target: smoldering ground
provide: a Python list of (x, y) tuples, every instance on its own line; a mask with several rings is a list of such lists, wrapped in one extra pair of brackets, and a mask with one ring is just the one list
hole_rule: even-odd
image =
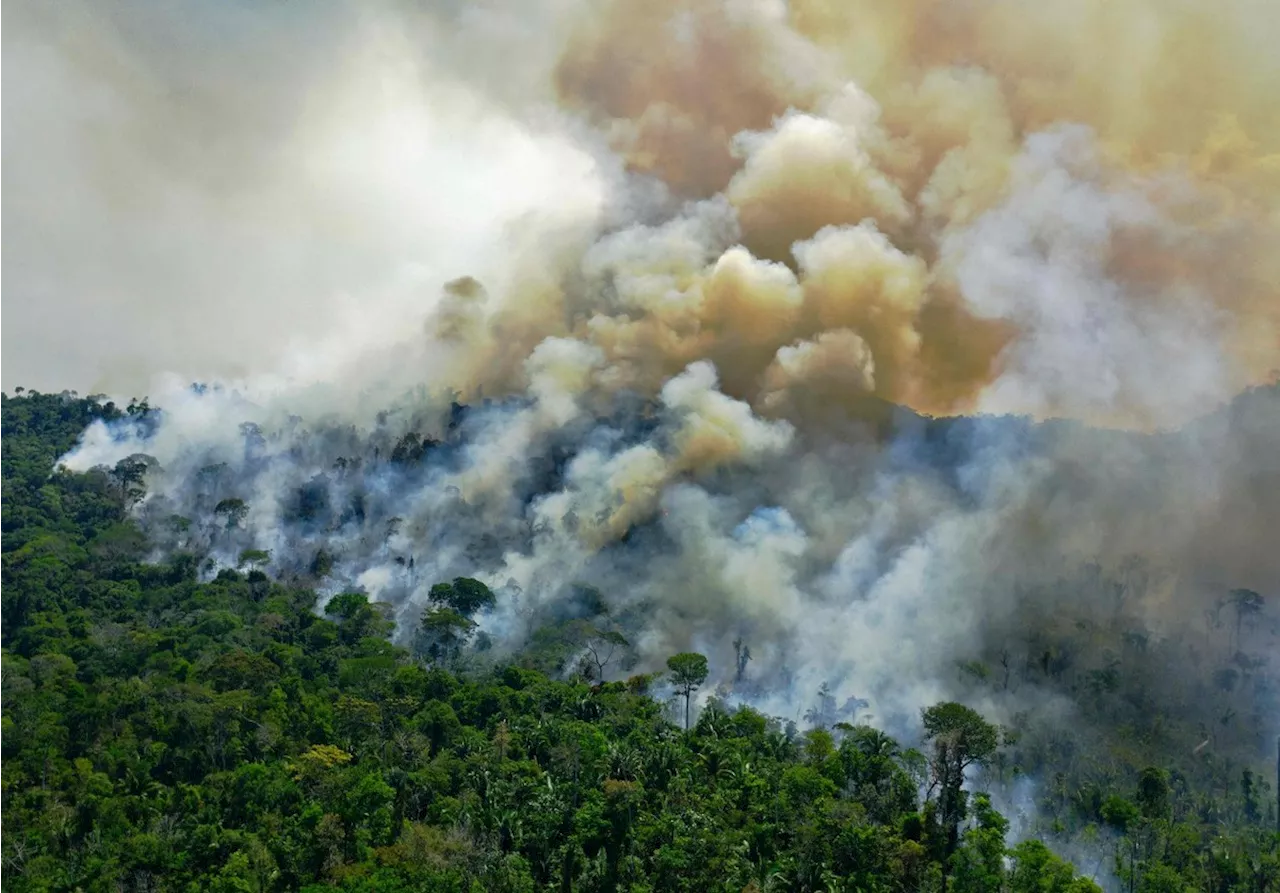
[[(84, 377), (129, 382), (113, 358), (127, 353), (152, 380), (155, 429), (93, 427), (65, 463), (79, 469), (143, 453), (156, 458), (138, 514), (160, 550), (199, 549), (228, 566), (247, 550), (267, 551), (275, 574), (319, 577), (326, 592), (357, 585), (394, 606), (407, 635), (431, 584), (460, 574), (483, 578), (501, 597), (483, 625), (502, 647), (516, 647), (580, 585), (596, 586), (633, 641), (642, 670), (687, 647), (710, 655), (716, 678), (773, 712), (794, 716), (824, 681), (891, 728), (913, 725), (919, 706), (962, 692), (999, 717), (1039, 702), (1067, 661), (1085, 673), (1106, 665), (1103, 645), (1070, 657), (1026, 632), (1061, 625), (1151, 636), (1169, 660), (1160, 684), (1191, 693), (1214, 665), (1261, 646), (1273, 614), (1233, 637), (1205, 630), (1205, 610), (1236, 587), (1272, 593), (1280, 570), (1266, 536), (1277, 520), (1275, 387), (1227, 407), (1244, 388), (1270, 381), (1280, 347), (1278, 125), (1272, 109), (1274, 21), (1255, 3), (838, 4), (750, 0), (430, 7), (399, 4), (221, 11), (157, 20), (89, 5), (26, 8), (5, 37), (32, 76), (11, 106), (28, 126), (6, 142), (6, 174), (24, 174), (6, 213), (24, 235), (5, 247), (21, 308), (48, 294), (93, 308), (13, 369), (46, 376), (74, 355)], [(975, 689), (956, 663), (1009, 663), (1005, 685)], [(199, 53), (156, 49), (176, 34), (196, 42)], [(739, 679), (733, 642), (749, 642), (753, 659)], [(1275, 723), (1275, 706), (1258, 695), (1259, 729)], [(185, 383), (209, 376), (225, 385), (196, 395)], [(299, 55), (274, 51), (282, 39), (307, 45)]]

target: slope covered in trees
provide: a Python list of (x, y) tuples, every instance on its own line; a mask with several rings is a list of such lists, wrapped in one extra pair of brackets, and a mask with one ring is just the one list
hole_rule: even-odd
[[(153, 564), (146, 540), (128, 519), (145, 471), (132, 463), (84, 474), (51, 473), (89, 420), (131, 411), (67, 395), (28, 395), (3, 401), (3, 878), (14, 890), (765, 891), (1088, 891), (1096, 886), (1034, 838), (1017, 845), (995, 803), (1009, 802), (1022, 777), (1035, 777), (1038, 803), (1028, 829), (1057, 849), (1072, 846), (1083, 875), (1133, 891), (1264, 891), (1280, 886), (1273, 789), (1247, 760), (1183, 746), (1183, 725), (1249, 704), (1260, 669), (1251, 664), (1216, 682), (1215, 702), (1170, 715), (1162, 703), (1142, 702), (1143, 680), (1166, 656), (1120, 631), (1046, 627), (1024, 632), (1045, 650), (1043, 666), (1000, 668), (1000, 656), (977, 655), (957, 672), (971, 681), (974, 699), (1034, 672), (1076, 689), (1086, 727), (1076, 731), (1034, 720), (999, 730), (969, 707), (945, 702), (923, 712), (915, 742), (897, 742), (869, 726), (843, 723), (821, 692), (806, 731), (714, 697), (683, 726), (689, 697), (707, 678), (705, 658), (675, 654), (666, 680), (642, 676), (619, 682), (625, 638), (597, 609), (540, 629), (517, 658), (494, 662), (472, 639), (472, 617), (489, 605), (493, 593), (465, 577), (434, 588), (420, 628), (392, 643), (389, 614), (359, 593), (340, 594), (320, 609), (307, 579), (273, 580), (256, 567), (264, 556), (245, 553), (241, 566), (201, 583), (201, 555), (177, 553)], [(1230, 746), (1231, 717), (1214, 730), (1228, 755), (1256, 753), (1257, 741)], [(1115, 634), (1124, 661), (1092, 667)]]

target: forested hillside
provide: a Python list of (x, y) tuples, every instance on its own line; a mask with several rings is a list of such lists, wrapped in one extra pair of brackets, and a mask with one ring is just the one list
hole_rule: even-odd
[[(673, 654), (663, 679), (643, 675), (620, 682), (604, 647), (623, 638), (574, 621), (536, 633), (523, 657), (495, 663), (460, 644), (493, 593), (465, 578), (437, 587), (411, 650), (394, 645), (388, 612), (356, 592), (335, 597), (320, 610), (308, 580), (270, 580), (247, 554), (242, 567), (198, 583), (202, 555), (180, 554), (149, 564), (147, 542), (127, 517), (142, 480), (129, 466), (74, 475), (52, 469), (91, 419), (148, 412), (64, 395), (29, 394), (3, 401), (3, 865), (5, 885), (17, 890), (822, 891), (1088, 891), (1098, 883), (1132, 891), (1263, 891), (1280, 889), (1274, 794), (1264, 775), (1239, 762), (1204, 763), (1165, 736), (1158, 707), (1137, 702), (1118, 665), (1092, 677), (1094, 747), (1036, 726), (997, 728), (969, 707), (947, 702), (923, 711), (916, 741), (899, 743), (868, 725), (838, 722), (820, 694), (804, 730), (713, 697), (684, 730), (687, 700), (708, 678), (705, 657)], [(1018, 822), (1031, 838), (1018, 844), (994, 804), (1027, 787), (1028, 772), (1037, 805)], [(979, 685), (1009, 686), (1009, 674), (976, 661), (961, 670)], [(1044, 674), (1052, 674), (1070, 636), (1047, 628), (1028, 633), (1051, 642)], [(583, 641), (601, 646), (594, 663), (553, 669)], [(1205, 716), (1228, 709), (1234, 677)], [(1080, 873), (1050, 852), (1075, 855)]]
[(213, 3), (208, 0), (17, 0), (4, 6), (5, 311), (0, 588), (0, 873), (14, 891), (689, 893), (1280, 893), (1280, 66), (1277, 0), (435, 0)]

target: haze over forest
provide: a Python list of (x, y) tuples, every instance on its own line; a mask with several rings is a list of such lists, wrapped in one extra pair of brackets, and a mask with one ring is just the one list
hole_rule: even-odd
[[(413, 659), (468, 680), (494, 666), (526, 666), (555, 679), (601, 684), (666, 671), (672, 654), (706, 656), (706, 680), (686, 692), (691, 723), (746, 705), (802, 729), (873, 728), (920, 745), (922, 710), (959, 701), (1005, 730), (1007, 766), (971, 778), (1013, 822), (1011, 838), (1044, 838), (1079, 865), (1137, 826), (1104, 817), (1106, 796), (1159, 770), (1202, 822), (1263, 826), (1277, 807), (1240, 791), (1240, 772), (1273, 793), (1280, 648), (1280, 184), (1280, 21), (1261, 0), (986, 3), (793, 0), (539, 0), (527, 3), (103, 3), (13, 4), (4, 34), (5, 391), (67, 392), (56, 432), (42, 404), (6, 409), (35, 446), (7, 455), (5, 501), (54, 512), (36, 473), (112, 487), (139, 566), (180, 566), (214, 589), (253, 575), (316, 593), (315, 613), (354, 623), (353, 592), (382, 607), (388, 636)], [(6, 648), (32, 661), (37, 598), (6, 604)], [(1150, 815), (1127, 883), (1150, 873), (1173, 812)], [(6, 575), (21, 569), (34, 535), (6, 521)], [(479, 595), (443, 627), (440, 583)], [(601, 890), (620, 884), (615, 853)], [(937, 859), (947, 877), (959, 837)]]

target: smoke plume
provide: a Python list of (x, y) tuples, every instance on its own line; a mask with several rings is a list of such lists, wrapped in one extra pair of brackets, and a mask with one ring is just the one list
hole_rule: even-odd
[[(325, 552), (324, 592), (357, 586), (396, 606), (402, 630), (412, 632), (431, 584), (462, 574), (486, 580), (501, 596), (481, 625), (511, 648), (590, 584), (634, 640), (641, 670), (684, 648), (708, 653), (717, 678), (772, 710), (795, 717), (823, 681), (890, 724), (910, 725), (919, 706), (959, 691), (954, 664), (1012, 650), (1034, 663), (1029, 621), (1138, 625), (1173, 643), (1199, 633), (1205, 606), (1233, 586), (1273, 592), (1280, 564), (1265, 531), (1280, 529), (1280, 426), (1274, 386), (1224, 409), (1243, 389), (1272, 381), (1280, 350), (1280, 119), (1274, 113), (1278, 24), (1260, 2), (826, 2), (822, 0), (552, 0), (527, 4), (179, 5), (183, 13), (85, 3), (20, 6), (7, 23), (5, 124), (10, 320), (5, 376), (123, 391), (146, 383), (160, 420), (91, 428), (65, 463), (83, 469), (143, 452), (157, 459), (138, 513), (161, 551), (200, 548), (229, 566), (247, 549), (268, 550), (276, 574), (312, 576)], [(735, 673), (734, 640), (750, 642), (751, 666)], [(34, 328), (56, 305), (64, 322)], [(243, 518), (216, 510), (242, 499)]]

